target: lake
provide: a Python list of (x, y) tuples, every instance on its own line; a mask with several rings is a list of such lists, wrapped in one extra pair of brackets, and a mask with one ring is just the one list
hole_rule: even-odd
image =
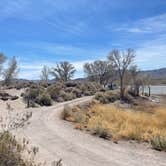
[[(160, 85), (158, 86), (150, 86), (151, 88), (151, 94), (162, 95), (166, 95), (166, 85)], [(145, 92), (149, 93), (148, 92), (148, 88), (145, 88)]]

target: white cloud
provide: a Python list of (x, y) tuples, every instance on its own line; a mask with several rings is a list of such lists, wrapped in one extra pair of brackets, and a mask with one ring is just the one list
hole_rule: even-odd
[[(28, 59), (21, 62), (20, 60), (20, 67), (21, 71), (20, 74), (20, 78), (22, 78), (26, 76), (28, 76), (28, 78), (39, 78), (42, 67), (45, 65), (49, 66), (50, 68), (55, 66), (56, 62), (66, 60), (73, 64), (76, 68), (77, 72), (75, 77), (80, 77), (84, 76), (83, 71), (83, 64), (87, 62), (91, 62), (98, 59), (105, 60), (111, 48), (109, 47), (102, 49), (95, 49), (91, 48), (91, 49), (84, 47), (80, 47), (68, 45), (63, 45), (54, 43), (40, 42), (17, 42), (18, 46), (23, 46), (33, 50), (33, 49), (37, 50), (39, 49), (48, 53), (58, 55), (58, 57), (57, 61), (45, 60), (46, 61), (40, 60), (32, 62), (31, 61), (30, 63)], [(154, 40), (143, 42), (138, 45), (137, 46), (136, 53), (137, 57), (136, 58), (136, 62), (141, 69), (150, 69), (157, 68), (166, 67), (166, 35), (161, 35), (155, 40)], [(79, 57), (80, 61), (72, 59), (74, 58), (70, 56), (74, 54), (76, 58)], [(65, 59), (60, 58), (60, 55), (65, 55)]]
[(139, 64), (140, 68), (145, 69), (161, 68), (166, 67), (166, 37), (164, 41), (164, 36), (162, 37), (151, 41), (145, 42), (136, 50), (137, 56), (137, 61), (135, 61)]
[(166, 13), (152, 17), (141, 19), (137, 21), (131, 22), (127, 24), (122, 24), (122, 26), (114, 29), (116, 31), (128, 32), (135, 33), (157, 33), (166, 32)]
[(78, 60), (78, 57), (82, 59), (83, 58), (88, 57), (88, 59), (92, 59), (99, 58), (99, 59), (103, 57), (103, 55), (105, 55), (110, 51), (110, 47), (106, 48), (89, 48), (86, 46), (79, 46), (67, 44), (62, 44), (46, 42), (37, 42), (25, 41), (23, 42), (15, 42), (16, 45), (20, 47), (24, 47), (33, 50), (39, 50), (45, 53), (53, 55), (52, 54), (59, 56), (58, 57), (58, 59), (61, 59), (61, 56), (69, 57), (69, 61), (70, 60), (72, 55), (72, 57), (76, 57)]
[[(44, 65), (48, 66), (50, 69), (54, 67), (55, 67), (56, 63), (44, 62), (39, 62), (23, 63), (25, 62), (21, 63), (21, 61), (19, 65), (20, 69), (19, 78), (30, 79), (38, 79), (40, 78), (40, 74), (42, 69)], [(82, 77), (83, 75), (83, 65), (88, 62), (90, 62), (93, 60), (86, 60), (82, 61), (75, 61), (71, 62), (76, 69), (77, 73), (76, 71), (75, 78)]]

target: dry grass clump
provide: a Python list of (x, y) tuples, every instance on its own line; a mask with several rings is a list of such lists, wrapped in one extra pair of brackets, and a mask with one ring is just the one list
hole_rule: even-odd
[(9, 132), (5, 132), (0, 134), (0, 165), (7, 166), (26, 166), (26, 165), (22, 159), (21, 160), (21, 156), (20, 154), (22, 150), (22, 148), (16, 141)]
[(86, 115), (84, 115), (83, 111), (76, 107), (75, 108), (75, 109), (70, 108), (67, 104), (64, 108), (63, 113), (62, 111), (61, 117), (64, 121), (65, 120), (72, 122), (79, 123), (84, 123), (86, 120)]
[[(156, 143), (159, 148), (162, 147), (161, 149), (166, 146), (165, 142), (166, 136), (166, 108), (157, 108), (152, 112), (146, 112), (129, 110), (125, 110), (125, 111), (113, 105), (93, 104), (88, 108), (84, 109), (83, 109), (79, 107), (75, 107), (72, 109), (70, 109), (69, 120), (72, 119), (72, 121), (77, 122), (77, 126), (80, 126), (80, 129), (85, 128), (91, 132), (92, 133), (100, 136), (101, 137), (108, 138), (112, 137), (114, 140), (121, 139), (144, 141), (149, 142), (153, 142), (152, 146)], [(160, 139), (160, 143), (158, 143), (154, 140), (158, 137), (160, 137), (163, 139)], [(76, 121), (77, 118), (82, 120)], [(79, 118), (77, 117), (79, 114)]]
[(153, 137), (158, 136), (162, 136), (166, 137), (166, 109), (158, 109), (156, 110), (152, 113), (140, 112), (136, 112), (129, 110), (130, 111), (125, 111), (121, 110), (114, 106), (102, 105), (96, 105), (91, 108), (90, 111), (95, 112), (95, 115), (89, 119), (88, 124), (88, 128), (92, 129), (96, 127), (98, 122), (102, 123), (106, 129), (110, 131), (112, 136), (114, 137), (130, 139), (148, 141), (150, 141)]

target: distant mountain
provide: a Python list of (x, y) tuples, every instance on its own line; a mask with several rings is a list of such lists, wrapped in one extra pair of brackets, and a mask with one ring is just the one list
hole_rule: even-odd
[[(159, 69), (152, 70), (140, 71), (144, 74), (148, 74), (151, 75), (152, 80), (152, 84), (166, 84), (166, 68), (163, 68)], [(20, 79), (16, 79), (13, 81), (18, 82), (23, 82), (21, 83), (31, 82), (36, 82), (36, 83), (40, 81), (41, 80), (34, 80)], [(84, 81), (87, 79), (85, 78), (78, 78), (73, 80), (77, 81)], [(55, 82), (55, 80), (50, 80), (49, 83), (51, 83)]]
[(158, 69), (152, 70), (142, 71), (142, 73), (147, 74), (149, 74), (151, 77), (151, 84), (154, 85), (166, 85), (166, 68), (160, 68), (162, 69)]
[(166, 68), (162, 68), (160, 69), (150, 70), (144, 71), (142, 72), (150, 75), (151, 75), (152, 79), (166, 79)]

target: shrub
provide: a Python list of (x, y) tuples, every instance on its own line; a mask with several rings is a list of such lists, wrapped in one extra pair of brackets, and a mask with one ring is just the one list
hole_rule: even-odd
[(97, 135), (101, 138), (108, 139), (111, 137), (109, 131), (108, 130), (103, 128), (99, 126), (98, 126), (94, 129), (93, 130), (93, 134)]
[(11, 100), (16, 100), (20, 97), (17, 96), (11, 96)]
[(39, 97), (38, 97), (36, 102), (40, 105), (43, 106), (51, 106), (52, 105), (52, 101), (50, 95), (46, 93), (42, 93), (44, 94), (40, 94)]
[(120, 95), (119, 91), (107, 91), (105, 92), (97, 92), (95, 95), (95, 99), (99, 101), (104, 104), (110, 103), (111, 102), (115, 102), (115, 101), (120, 99)]
[(29, 82), (16, 82), (14, 85), (17, 90), (21, 90), (20, 89), (31, 87), (29, 86), (33, 83)]
[(39, 100), (37, 99), (41, 93), (43, 93), (44, 90), (39, 88), (39, 86), (37, 89), (31, 88), (27, 89), (23, 96), (23, 100), (27, 103), (27, 107), (35, 107), (35, 103)]
[(61, 118), (64, 120), (67, 120), (70, 116), (71, 118), (71, 113), (72, 109), (67, 105), (65, 105), (63, 110), (61, 114)]
[(21, 144), (20, 146), (9, 132), (5, 132), (0, 134), (0, 165), (7, 166), (26, 166), (26, 165), (22, 159), (21, 160), (21, 156), (20, 152), (24, 149), (22, 149)]
[(65, 100), (63, 101), (68, 101), (73, 99), (77, 97), (72, 93), (66, 93), (65, 91), (61, 90), (59, 93), (59, 97), (63, 98)]
[(166, 137), (156, 136), (157, 137), (153, 137), (151, 140), (151, 144), (154, 149), (161, 151), (166, 151)]
[(61, 97), (59, 97), (55, 100), (58, 102), (64, 102), (64, 99)]
[(93, 95), (98, 91), (100, 91), (98, 90), (102, 87), (101, 86), (94, 82), (90, 82), (86, 81), (84, 82), (80, 82), (77, 84), (77, 88), (81, 90), (83, 95), (87, 96), (92, 95)]
[(107, 97), (104, 92), (97, 92), (95, 95), (95, 99), (99, 101), (99, 102), (105, 104), (110, 102), (108, 100)]
[(51, 97), (52, 99), (56, 101), (59, 96), (60, 91), (63, 89), (63, 85), (59, 83), (55, 83), (57, 84), (52, 85), (47, 88), (47, 92)]
[(69, 81), (65, 83), (65, 86), (68, 87), (76, 87), (77, 86), (77, 82), (71, 81)]
[(65, 89), (65, 92), (69, 93), (73, 93), (72, 94), (76, 96), (74, 97), (81, 97), (82, 95), (82, 91), (79, 89), (75, 87), (69, 87)]
[(86, 119), (86, 116), (82, 113), (81, 109), (79, 112), (76, 112), (73, 114), (74, 120), (76, 123), (84, 123)]
[(15, 100), (19, 98), (18, 96), (13, 96), (9, 94), (4, 92), (0, 92), (0, 99), (4, 101), (11, 100)]
[(39, 89), (35, 89), (31, 88), (32, 89), (28, 89), (25, 94), (25, 96), (26, 94), (28, 98), (32, 99), (36, 99), (39, 95), (40, 94)]

